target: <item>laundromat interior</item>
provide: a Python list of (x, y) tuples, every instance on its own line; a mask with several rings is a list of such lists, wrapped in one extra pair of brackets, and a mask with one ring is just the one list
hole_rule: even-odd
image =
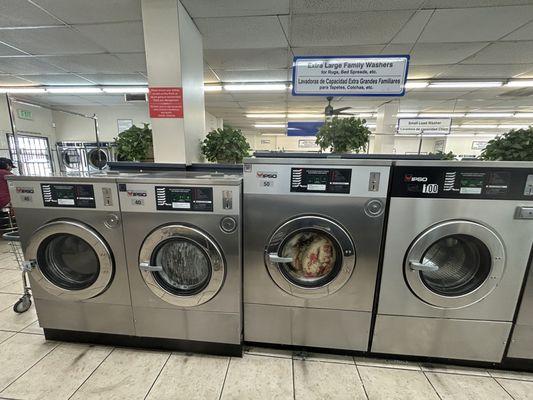
[(0, 400), (114, 399), (189, 399), (533, 400), (533, 0), (0, 0), (0, 373)]

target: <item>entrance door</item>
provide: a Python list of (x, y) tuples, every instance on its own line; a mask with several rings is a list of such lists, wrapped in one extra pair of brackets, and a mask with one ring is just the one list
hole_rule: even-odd
[(352, 274), (355, 267), (355, 251), (353, 243), (349, 235), (339, 224), (326, 218), (317, 216), (302, 216), (290, 220), (277, 229), (271, 237), (265, 251), (265, 262), (271, 277), (280, 288), (291, 295), (307, 298), (314, 298), (326, 296), (339, 290), (348, 280)]
[(26, 259), (35, 261), (36, 267), (31, 273), (33, 278), (48, 292), (58, 297), (70, 300), (80, 300), (92, 298), (100, 294), (106, 290), (112, 279), (114, 270), (113, 257), (107, 245), (96, 231), (84, 224), (72, 221), (56, 221), (44, 225), (33, 234), (26, 250)]
[(505, 253), (503, 244), (495, 233), (488, 228), (476, 222), (459, 220), (444, 222), (432, 227), (420, 235), (411, 246), (407, 253), (404, 266), (405, 276), (408, 284), (415, 295), (430, 305), (441, 308), (462, 308), (478, 302), (491, 293), (501, 280), (504, 271), (505, 261)]
[(219, 247), (209, 236), (198, 229), (183, 225), (168, 225), (156, 229), (145, 240), (141, 248), (139, 259), (139, 265), (142, 276), (149, 289), (157, 296), (168, 303), (186, 307), (200, 305), (212, 299), (219, 291), (223, 283), (225, 275), (225, 262)]

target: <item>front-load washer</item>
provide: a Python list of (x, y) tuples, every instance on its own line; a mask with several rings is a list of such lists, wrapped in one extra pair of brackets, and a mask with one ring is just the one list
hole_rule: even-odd
[(16, 213), (22, 246), (26, 260), (30, 262), (32, 267), (29, 277), (39, 322), (48, 338), (70, 339), (77, 332), (134, 335), (133, 317), (127, 272), (117, 187), (114, 179), (106, 178), (9, 176), (8, 181), (12, 203)]
[(242, 338), (242, 291), (241, 198), (242, 176), (219, 174), (175, 172), (166, 176), (158, 175), (137, 178), (117, 177), (121, 205), (136, 333), (138, 337), (168, 339), (171, 347), (185, 350), (240, 355)]
[(368, 347), (377, 274), (378, 269), (391, 162), (382, 160), (299, 159), (277, 158), (251, 158), (245, 160), (244, 169), (244, 299), (244, 341), (264, 343), (360, 351), (367, 351)]
[(115, 161), (113, 145), (109, 142), (88, 142), (84, 144), (85, 155), (88, 172), (97, 172), (107, 167), (108, 162)]
[(85, 149), (82, 142), (57, 142), (56, 145), (60, 171), (67, 174), (83, 172), (87, 170), (85, 155)]
[(527, 264), (532, 241), (533, 221), (529, 213), (533, 204), (533, 168), (530, 163), (422, 161), (416, 162), (398, 161), (393, 169), (390, 204), (377, 316), (371, 351), (379, 353), (499, 363), (504, 353)]

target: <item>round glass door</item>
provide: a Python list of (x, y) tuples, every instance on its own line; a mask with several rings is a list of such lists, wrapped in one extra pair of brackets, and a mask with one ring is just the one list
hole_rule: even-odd
[(280, 288), (293, 295), (309, 298), (320, 297), (333, 293), (341, 288), (351, 276), (355, 266), (355, 252), (352, 240), (343, 228), (334, 222), (322, 217), (309, 216), (295, 218), (282, 225), (272, 236), (265, 253), (265, 262), (272, 278)]
[(139, 266), (144, 280), (151, 291), (163, 300), (174, 305), (185, 306), (192, 306), (202, 304), (208, 301), (216, 295), (223, 283), (225, 272), (225, 264), (222, 254), (214, 241), (204, 233), (194, 228), (181, 225), (171, 225), (158, 228), (145, 239), (140, 252)]
[(113, 262), (111, 254), (106, 244), (95, 231), (83, 224), (71, 221), (56, 221), (45, 225), (36, 231), (32, 236), (26, 251), (26, 257), (30, 260), (35, 260), (37, 267), (32, 271), (32, 275), (43, 288), (54, 295), (65, 298), (77, 300), (86, 299), (96, 296), (104, 291), (110, 283), (113, 275)]
[(78, 151), (73, 149), (68, 149), (63, 152), (63, 161), (65, 165), (67, 168), (76, 169), (79, 167), (80, 157)]
[(90, 151), (89, 150), (88, 157), (89, 163), (92, 167), (100, 169), (101, 168), (105, 167), (107, 164), (108, 158), (106, 152), (100, 149), (94, 149)]
[(481, 300), (495, 288), (502, 276), (504, 267), (504, 250), (503, 245), (495, 233), (482, 225), (468, 221), (450, 221), (431, 228), (420, 236), (411, 247), (406, 259), (405, 274), (410, 287), (419, 298), (432, 305), (445, 308), (459, 308), (467, 306)]

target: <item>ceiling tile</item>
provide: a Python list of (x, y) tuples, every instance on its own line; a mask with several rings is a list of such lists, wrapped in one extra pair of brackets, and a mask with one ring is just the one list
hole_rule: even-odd
[(121, 53), (113, 54), (119, 59), (127, 64), (129, 69), (136, 72), (146, 74), (147, 69), (146, 64), (146, 56), (144, 52), (142, 53)]
[(32, 74), (64, 73), (65, 71), (33, 57), (14, 57), (12, 58), (4, 58), (0, 59), (0, 71), (7, 73), (19, 75)]
[(339, 12), (367, 11), (382, 10), (394, 10), (417, 9), (424, 3), (424, 0), (359, 0), (355, 1), (337, 0), (330, 0), (326, 1), (322, 0), (293, 0), (291, 6), (291, 11), (295, 14), (324, 13)]
[(441, 74), (449, 69), (450, 65), (433, 65), (431, 66), (409, 65), (408, 74), (408, 79), (428, 79), (438, 77), (440, 77), (440, 73)]
[(106, 85), (146, 85), (148, 80), (139, 74), (83, 74), (82, 76), (87, 79), (97, 84)]
[(245, 70), (278, 69), (289, 67), (288, 58), (288, 48), (259, 49), (250, 48), (252, 49), (204, 50), (204, 57), (212, 69), (241, 70)]
[(533, 14), (533, 6), (518, 6), (516, 7), (496, 7), (461, 9), (455, 9), (437, 10), (426, 27), (418, 42), (433, 43), (456, 42), (476, 42), (497, 40), (529, 21)]
[(141, 21), (133, 22), (111, 23), (105, 24), (83, 25), (76, 25), (75, 28), (84, 36), (110, 52), (144, 52), (144, 46), (143, 26)]
[(102, 52), (103, 48), (85, 38), (80, 34), (72, 29), (67, 27), (55, 27), (53, 28), (30, 29), (4, 30), (0, 31), (0, 41), (4, 42), (26, 52), (36, 55), (82, 54), (83, 53), (93, 53)]
[(203, 37), (204, 49), (223, 49), (268, 48), (283, 47), (287, 45), (287, 42), (279, 21), (277, 17), (273, 16), (263, 16), (259, 17), (210, 18), (197, 18), (195, 22)]
[(17, 77), (12, 75), (0, 74), (0, 85), (12, 85), (16, 86), (21, 85), (25, 86), (37, 83), (39, 83), (32, 80), (27, 77), (25, 78)]
[(531, 4), (531, 0), (470, 0), (466, 1), (462, 0), (428, 0), (424, 3), (423, 8), (458, 8), (479, 7), (502, 6), (522, 5), (526, 5)]
[(204, 69), (204, 83), (214, 83), (219, 82), (219, 79), (211, 69)]
[(58, 25), (60, 22), (43, 11), (39, 8), (24, 0), (2, 0), (0, 3), (0, 27), (29, 26)]
[(206, 17), (223, 17), (244, 16), (267, 15), (289, 14), (289, 0), (248, 0), (244, 1), (240, 0), (219, 0), (215, 1), (209, 0), (182, 0), (182, 3), (193, 18)]
[(392, 41), (392, 43), (415, 43), (426, 25), (430, 18), (433, 13), (433, 10), (420, 10), (415, 13), (411, 18), (401, 29), (396, 35)]
[(488, 46), (475, 55), (462, 62), (464, 64), (524, 64), (532, 62), (533, 46), (533, 41), (521, 41), (519, 42), (497, 42)]
[(214, 70), (223, 82), (231, 82), (240, 81), (244, 82), (279, 81), (286, 81), (290, 79), (288, 69), (280, 69), (278, 70), (240, 70), (242, 71), (234, 70)]
[(474, 43), (433, 43), (435, 44), (420, 43), (415, 46), (411, 52), (410, 64), (417, 65), (429, 65), (452, 64), (458, 63), (477, 52), (489, 44), (488, 43), (482, 42), (476, 42)]
[(533, 22), (531, 22), (511, 33), (503, 38), (503, 40), (533, 40)]
[[(23, 55), (26, 53), (21, 52), (1, 43), (0, 44), (0, 56), (10, 56), (19, 55)], [(1, 67), (1, 58), (0, 60), (0, 69)]]
[(277, 92), (252, 93), (237, 92), (230, 92), (234, 100), (239, 102), (242, 101), (285, 101), (287, 97), (287, 93)]
[(136, 72), (134, 66), (127, 63), (113, 55), (107, 54), (97, 54), (95, 55), (59, 56), (49, 57), (39, 57), (39, 59), (48, 62), (64, 69), (69, 72), (84, 74), (96, 74), (101, 73), (105, 74), (124, 73), (131, 73)]
[(458, 78), (462, 79), (469, 78), (511, 78), (524, 73), (533, 69), (533, 64), (515, 64), (507, 65), (503, 64), (473, 65), (460, 64), (448, 68), (443, 74), (439, 75), (439, 78)]
[(39, 84), (44, 85), (89, 85), (93, 83), (76, 75), (72, 74), (37, 74), (33, 75), (25, 75), (21, 77), (31, 80)]
[(384, 47), (383, 45), (362, 45), (358, 46), (335, 46), (313, 47), (293, 47), (292, 50), (294, 55), (303, 56), (317, 56), (324, 55), (322, 56), (337, 55), (369, 55), (380, 54), (380, 53)]
[(130, 21), (141, 20), (141, 0), (112, 0), (98, 1), (76, 0), (33, 0), (34, 2), (61, 19), (70, 24), (111, 22)]
[(338, 46), (358, 44), (385, 44), (389, 42), (413, 14), (413, 11), (382, 11), (376, 12), (300, 15), (294, 15), (291, 20), (291, 28), (290, 41), (292, 46), (297, 47), (324, 46)]
[(423, 101), (428, 100), (443, 100), (454, 99), (465, 95), (469, 91), (449, 91), (434, 90), (430, 91), (410, 91), (406, 94), (406, 98), (408, 98), (411, 100), (419, 100)]

